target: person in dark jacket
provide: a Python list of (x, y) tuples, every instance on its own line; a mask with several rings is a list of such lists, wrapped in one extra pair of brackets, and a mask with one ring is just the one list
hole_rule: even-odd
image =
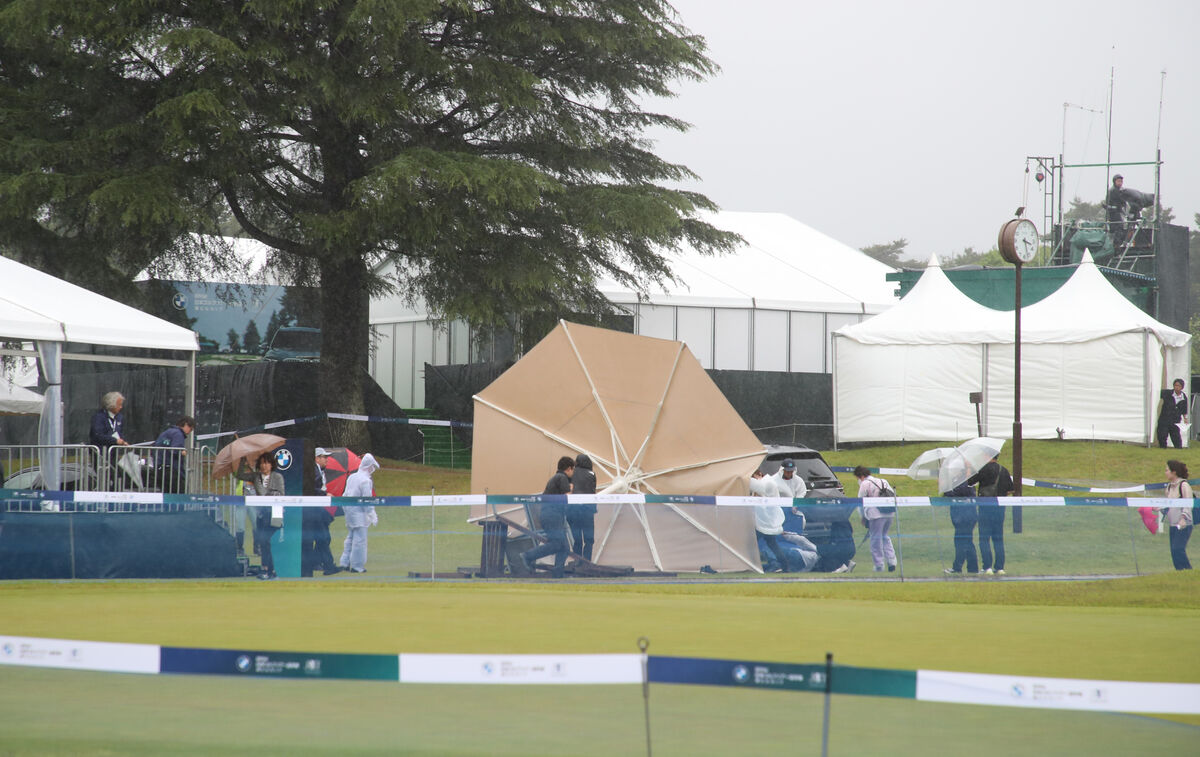
[(1156, 433), (1157, 441), (1160, 448), (1166, 448), (1168, 436), (1176, 448), (1182, 448), (1182, 440), (1178, 423), (1186, 423), (1188, 415), (1188, 399), (1184, 391), (1185, 384), (1182, 379), (1176, 378), (1173, 383), (1173, 390), (1165, 390), (1160, 391), (1161, 407), (1157, 422)]
[[(522, 553), (520, 558), (528, 571), (532, 572), (534, 563), (541, 557), (553, 554), (555, 559), (552, 577), (563, 578), (566, 559), (570, 552), (567, 536), (565, 514), (566, 504), (564, 496), (561, 502), (544, 502), (540, 504), (538, 520), (547, 540), (542, 544)], [(544, 490), (543, 495), (567, 495), (571, 492), (571, 477), (575, 469), (575, 462), (571, 457), (563, 456), (558, 461), (556, 474), (549, 480)]]
[(162, 493), (186, 493), (186, 468), (183, 456), (187, 454), (185, 447), (187, 436), (195, 430), (195, 419), (189, 416), (183, 416), (172, 426), (163, 431), (155, 441), (156, 451), (156, 470)]
[[(1002, 505), (979, 504), (978, 510), (979, 549), (981, 558), (981, 566), (985, 574), (1005, 575), (1005, 552), (1003, 536), (1003, 530), (1006, 508)], [(998, 455), (986, 464), (974, 475), (967, 479), (967, 485), (978, 485), (977, 494), (981, 497), (1008, 497), (1014, 489), (1012, 477), (1008, 470), (998, 463)]]
[(123, 414), (124, 396), (119, 392), (112, 391), (105, 394), (102, 399), (102, 407), (92, 416), (89, 431), (89, 444), (99, 447), (102, 455), (110, 448), (116, 446), (127, 446), (128, 442), (123, 438), (124, 418)]
[[(595, 538), (594, 519), (598, 508), (593, 504), (571, 504), (567, 506), (566, 517), (570, 530), (574, 552), (591, 562)], [(581, 453), (575, 458), (575, 467), (571, 478), (572, 494), (596, 494), (596, 477), (593, 471), (593, 465), (589, 456)]]
[[(955, 555), (952, 568), (945, 569), (944, 573), (951, 574), (963, 573), (964, 563), (968, 573), (975, 574), (979, 572), (978, 559), (974, 543), (973, 534), (978, 518), (978, 512), (976, 504), (963, 504), (950, 505), (950, 515), (954, 530), (954, 539)], [(975, 497), (975, 492), (971, 485), (964, 482), (953, 489), (944, 493), (945, 497)]]

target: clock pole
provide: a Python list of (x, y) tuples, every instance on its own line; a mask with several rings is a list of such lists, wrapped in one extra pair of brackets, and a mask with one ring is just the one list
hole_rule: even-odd
[[(1022, 299), (1022, 275), (1023, 263), (1018, 260), (1015, 265), (1015, 296), (1014, 381), (1014, 399), (1013, 444), (1012, 453), (1014, 496), (1022, 497), (1022, 458), (1023, 454), (1021, 412), (1021, 321)], [(1016, 505), (1013, 509), (1013, 533), (1022, 533), (1022, 508)]]
[[(1011, 219), (1002, 225), (998, 239), (998, 248), (1003, 258), (1014, 265), (1015, 282), (1014, 333), (1014, 416), (1012, 437), (1013, 441), (1012, 450), (1014, 495), (1022, 496), (1023, 458), (1021, 411), (1021, 340), (1022, 280), (1023, 263), (1030, 262), (1036, 257), (1041, 242), (1033, 222), (1021, 217), (1024, 207), (1018, 209), (1016, 218)], [(1022, 530), (1022, 507), (1013, 505), (1013, 532), (1019, 534)]]

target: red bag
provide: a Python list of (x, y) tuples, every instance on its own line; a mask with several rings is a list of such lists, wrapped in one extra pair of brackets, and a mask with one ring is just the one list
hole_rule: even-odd
[(1152, 534), (1158, 534), (1159, 514), (1157, 508), (1147, 507), (1140, 507), (1139, 513), (1146, 528)]

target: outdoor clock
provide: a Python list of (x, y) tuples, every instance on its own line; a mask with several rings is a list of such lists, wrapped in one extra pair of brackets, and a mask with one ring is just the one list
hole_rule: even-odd
[(1015, 265), (1020, 265), (1032, 261), (1038, 253), (1040, 241), (1037, 229), (1033, 222), (1027, 219), (1011, 219), (1004, 224), (999, 232), (998, 245), (999, 251), (1005, 260)]

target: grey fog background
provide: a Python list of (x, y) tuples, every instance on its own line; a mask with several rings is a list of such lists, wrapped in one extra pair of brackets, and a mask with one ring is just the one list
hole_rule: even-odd
[[(1041, 229), (1042, 199), (1031, 172), (1026, 195), (1026, 155), (1058, 156), (1064, 142), (1064, 103), (1106, 111), (1111, 69), (1115, 68), (1112, 143), (1113, 161), (1154, 160), (1162, 73), (1166, 69), (1162, 114), (1162, 201), (1174, 209), (1176, 222), (1191, 226), (1200, 204), (1200, 3), (1194, 0), (976, 3), (972, 2), (810, 2), (806, 0), (672, 0), (683, 25), (706, 38), (710, 55), (723, 69), (705, 82), (678, 85), (678, 97), (649, 105), (694, 124), (687, 134), (654, 132), (657, 153), (694, 170), (702, 180), (691, 184), (728, 210), (784, 212), (856, 248), (907, 237), (910, 258), (992, 248), (1000, 225), (1021, 204)], [(1105, 162), (1107, 114), (1065, 109), (1066, 163)], [(1102, 169), (1067, 171), (1064, 195), (1099, 202), (1108, 183)], [(1127, 186), (1153, 191), (1153, 166), (1121, 168)]]

